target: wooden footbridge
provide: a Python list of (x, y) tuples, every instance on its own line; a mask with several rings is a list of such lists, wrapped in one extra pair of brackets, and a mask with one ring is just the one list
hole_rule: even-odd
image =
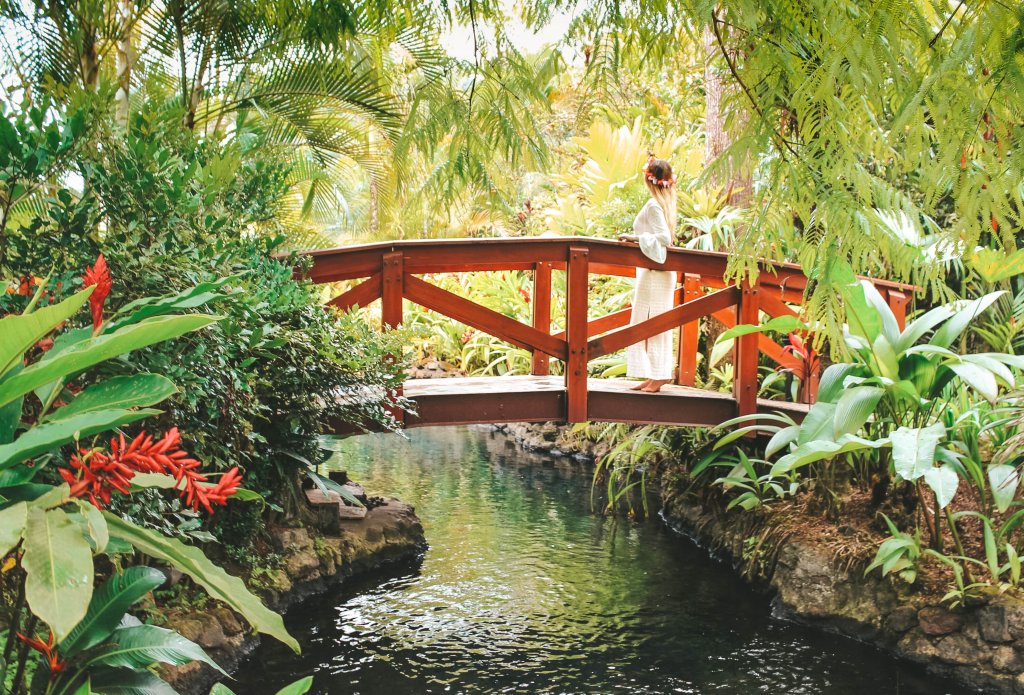
[[(737, 415), (786, 410), (800, 416), (815, 398), (818, 374), (804, 374), (799, 404), (758, 399), (758, 357), (763, 352), (770, 361), (799, 373), (806, 368), (804, 362), (761, 333), (736, 338), (732, 394), (694, 388), (698, 349), (698, 321), (713, 316), (727, 326), (762, 323), (762, 316), (796, 315), (808, 281), (798, 265), (765, 263), (757, 280), (736, 286), (725, 281), (728, 255), (672, 247), (663, 265), (646, 258), (635, 244), (585, 237), (528, 238), (420, 240), (375, 243), (309, 252), (313, 264), (304, 275), (316, 283), (363, 280), (329, 302), (344, 311), (380, 300), (384, 328), (402, 324), (404, 299), (532, 352), (531, 375), (515, 376), (406, 380), (403, 395), (415, 403), (416, 413), (399, 413), (407, 427), (438, 425), (532, 421), (607, 421), (675, 425), (716, 425)], [(631, 326), (629, 308), (596, 318), (588, 316), (590, 275), (634, 276), (638, 267), (675, 271), (680, 281), (674, 309)], [(588, 378), (588, 362), (679, 327), (678, 366), (676, 382), (655, 395), (628, 390), (633, 381)], [(430, 283), (432, 275), (483, 271), (530, 271), (533, 277), (532, 323), (525, 324)], [(566, 272), (565, 331), (552, 332), (552, 272)], [(909, 296), (909, 285), (873, 280), (902, 324)], [(564, 362), (564, 377), (549, 376), (550, 359)]]

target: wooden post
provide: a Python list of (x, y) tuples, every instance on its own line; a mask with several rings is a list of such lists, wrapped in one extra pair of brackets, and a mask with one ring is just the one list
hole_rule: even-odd
[[(533, 279), (532, 316), (533, 327), (546, 333), (550, 333), (551, 323), (551, 292), (552, 272), (551, 263), (537, 263), (534, 267)], [(531, 367), (531, 375), (545, 376), (549, 374), (550, 360), (549, 356), (535, 349), (532, 354)]]
[[(676, 384), (693, 387), (695, 383), (699, 334), (699, 320), (695, 320), (680, 326), (678, 342), (678, 367)], [(685, 274), (683, 284), (683, 303), (699, 298), (702, 294), (699, 275)]]
[(589, 265), (588, 249), (584, 247), (570, 247), (567, 272), (567, 315), (566, 320), (568, 352), (565, 374), (567, 401), (566, 420), (571, 423), (586, 421), (588, 416), (587, 396), (588, 358), (587, 354), (588, 328), (588, 300)]
[[(758, 333), (736, 337), (735, 344), (734, 395), (737, 405), (737, 415), (751, 415), (757, 412), (758, 374)], [(741, 286), (741, 296), (737, 314), (737, 324), (759, 325), (759, 282), (744, 280)]]
[(384, 328), (396, 328), (402, 324), (403, 316), (403, 309), (402, 305), (404, 292), (403, 269), (403, 253), (399, 251), (384, 254), (382, 258), (382, 323)]
[[(383, 255), (381, 272), (382, 284), (382, 326), (384, 330), (400, 327), (403, 320), (403, 302), (404, 286), (403, 255), (401, 251), (388, 253)], [(405, 411), (397, 407), (388, 408), (392, 414), (400, 423), (404, 423), (405, 417)], [(404, 390), (400, 387), (396, 390), (395, 397), (401, 397)], [(397, 358), (393, 355), (388, 355), (384, 358), (393, 363)]]
[(901, 331), (905, 328), (907, 306), (910, 298), (903, 292), (898, 290), (888, 290), (887, 294), (888, 304), (895, 316), (899, 327)]

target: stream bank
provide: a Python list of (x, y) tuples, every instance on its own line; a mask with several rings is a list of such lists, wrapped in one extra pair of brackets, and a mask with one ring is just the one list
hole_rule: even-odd
[[(939, 601), (910, 590), (898, 580), (880, 577), (877, 571), (865, 576), (864, 570), (871, 558), (842, 556), (830, 538), (794, 532), (779, 515), (725, 509), (726, 501), (717, 489), (702, 488), (698, 496), (679, 481), (679, 472), (670, 464), (655, 472), (651, 485), (662, 491), (662, 518), (670, 526), (737, 570), (755, 589), (772, 594), (775, 616), (873, 644), (901, 658), (924, 665), (928, 671), (957, 681), (977, 691), (1005, 695), (1024, 695), (1024, 599), (992, 592), (968, 606), (951, 610)], [(516, 423), (497, 427), (513, 436), (523, 448), (593, 462), (609, 451), (607, 442), (586, 441), (572, 434), (570, 427), (550, 423), (532, 424)], [(838, 536), (852, 531), (840, 528)]]
[[(283, 613), (307, 600), (386, 566), (412, 561), (421, 556), (426, 547), (423, 529), (413, 507), (396, 499), (387, 499), (384, 504), (369, 509), (363, 518), (329, 522), (310, 527), (271, 527), (269, 531), (271, 548), (282, 558), (274, 569), (259, 569), (246, 578), (248, 586), (271, 608)], [(242, 619), (225, 605), (167, 610), (164, 626), (173, 629), (201, 646), (228, 674), (234, 674), (243, 660), (260, 645), (261, 635), (251, 633)], [(164, 676), (174, 689), (185, 695), (205, 694), (212, 684), (224, 677), (205, 664), (194, 662), (185, 666), (164, 668)]]

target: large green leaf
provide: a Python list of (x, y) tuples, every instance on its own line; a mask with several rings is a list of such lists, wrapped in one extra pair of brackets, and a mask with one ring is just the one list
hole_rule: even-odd
[(854, 434), (861, 429), (873, 412), (884, 393), (884, 389), (873, 386), (857, 386), (845, 390), (836, 405), (833, 423), (833, 430), (830, 438), (835, 440), (845, 434)]
[(24, 537), (24, 553), (22, 561), (26, 576), (25, 596), (32, 611), (51, 628), (58, 642), (62, 641), (86, 614), (92, 594), (94, 570), (91, 547), (77, 524), (60, 508), (46, 510), (40, 506), (29, 507)]
[(894, 381), (899, 379), (899, 362), (898, 357), (889, 339), (884, 335), (879, 335), (872, 344), (871, 351), (878, 369), (878, 372), (881, 376)]
[(60, 324), (75, 314), (87, 300), (94, 288), (90, 287), (55, 305), (41, 308), (29, 314), (7, 316), (0, 320), (0, 375), (6, 374), (10, 369), (20, 363), (26, 351)]
[(195, 308), (224, 297), (225, 295), (217, 291), (225, 285), (238, 279), (241, 275), (233, 275), (210, 282), (204, 282), (171, 296), (148, 297), (139, 299), (122, 306), (107, 327), (107, 333), (126, 325), (137, 323), (141, 320), (179, 310)]
[(929, 426), (921, 428), (900, 427), (891, 433), (889, 438), (892, 443), (894, 464), (897, 475), (905, 480), (914, 481), (923, 476), (927, 470), (933, 468), (935, 461), (936, 449), (940, 441), (945, 437), (946, 431), (945, 426), (941, 423), (935, 423)]
[(46, 420), (60, 420), (85, 412), (118, 408), (134, 408), (151, 406), (161, 402), (177, 392), (177, 388), (172, 381), (159, 374), (140, 373), (128, 376), (121, 376), (110, 378), (86, 388), (67, 405), (55, 410), (47, 416)]
[(151, 591), (162, 585), (166, 580), (165, 575), (157, 569), (143, 566), (134, 566), (112, 576), (94, 592), (85, 616), (59, 645), (62, 654), (66, 657), (71, 657), (106, 640), (120, 624), (122, 618), (129, 608)]
[(28, 507), (25, 502), (17, 502), (0, 511), (0, 557), (5, 556), (21, 539), (26, 523)]
[(743, 324), (737, 325), (721, 334), (720, 340), (728, 339), (755, 333), (772, 331), (786, 333), (809, 330), (809, 326), (798, 318), (789, 314), (773, 318), (760, 325)]
[(923, 474), (925, 482), (934, 492), (940, 508), (945, 508), (953, 499), (957, 491), (959, 483), (959, 476), (954, 467), (947, 463), (941, 466), (928, 469)]
[(768, 458), (773, 456), (784, 448), (795, 442), (799, 434), (800, 429), (800, 425), (791, 425), (780, 429), (773, 435), (766, 446), (765, 453), (765, 457)]
[(838, 405), (834, 403), (819, 402), (812, 405), (804, 419), (797, 440), (797, 444), (802, 445), (812, 441), (833, 439), (834, 419)]
[(188, 575), (207, 590), (212, 597), (226, 603), (237, 611), (258, 631), (272, 636), (291, 647), (296, 653), (300, 653), (299, 644), (286, 632), (281, 616), (265, 607), (255, 595), (251, 594), (240, 579), (227, 574), (224, 570), (216, 566), (197, 548), (187, 545), (176, 539), (163, 536), (151, 530), (138, 527), (111, 513), (105, 512), (112, 537), (116, 537), (132, 544), (138, 551), (156, 559), (166, 561)]
[[(275, 695), (304, 695), (312, 686), (313, 680), (313, 676), (308, 676), (287, 686), (278, 691)], [(217, 683), (212, 688), (209, 695), (235, 695), (234, 691), (230, 689), (222, 683)]]
[(90, 674), (92, 691), (98, 695), (179, 695), (176, 691), (168, 684), (148, 671), (122, 668), (97, 668)]
[(114, 667), (137, 668), (146, 668), (157, 663), (180, 665), (195, 661), (200, 661), (227, 675), (219, 665), (209, 657), (200, 646), (171, 630), (151, 625), (136, 625), (138, 626), (118, 627), (109, 637), (114, 646), (104, 649), (100, 655), (95, 658), (95, 662)]
[(866, 297), (866, 285), (871, 286), (864, 282), (855, 282), (844, 289), (844, 297), (850, 334), (863, 338), (869, 346), (882, 331), (882, 322), (878, 312), (871, 304)]
[(130, 410), (119, 409), (88, 412), (33, 427), (9, 444), (0, 446), (0, 469), (7, 468), (72, 441), (76, 438), (83, 438), (106, 431), (114, 427), (131, 423), (160, 413), (162, 411), (150, 409)]
[(278, 691), (275, 695), (304, 695), (311, 688), (313, 681), (313, 676), (308, 676), (287, 686)]
[(1015, 467), (1006, 464), (989, 465), (987, 472), (992, 496), (998, 511), (1005, 512), (1012, 505), (1019, 483), (1019, 473)]
[(894, 346), (898, 354), (905, 351), (914, 345), (929, 331), (939, 324), (951, 317), (959, 307), (955, 302), (935, 307), (907, 324)]
[[(17, 398), (0, 409), (0, 445), (6, 444), (12, 442), (16, 435), (18, 428), (21, 424), (23, 412), (24, 398)], [(21, 371), (24, 367), (23, 361), (19, 363), (0, 379), (2, 381), (10, 378)]]
[(818, 402), (836, 403), (840, 397), (845, 387), (844, 382), (847, 377), (859, 370), (858, 365), (847, 363), (838, 363), (828, 366), (823, 372), (819, 381)]
[[(881, 324), (881, 333), (890, 344), (894, 344), (898, 341), (900, 330), (897, 320), (891, 308), (874, 285), (867, 281), (861, 281), (864, 292), (864, 297), (867, 302), (876, 312)], [(874, 343), (877, 338), (870, 341)]]
[(1006, 291), (997, 291), (967, 302), (944, 324), (937, 330), (930, 340), (930, 344), (948, 348), (975, 318), (989, 308)]
[(994, 402), (998, 395), (998, 386), (994, 374), (989, 370), (975, 363), (967, 362), (950, 362), (946, 366), (958, 375), (962, 381), (975, 390), (988, 401)]
[(106, 523), (99, 509), (92, 505), (89, 501), (80, 499), (74, 500), (79, 511), (68, 513), (76, 522), (80, 523), (87, 538), (91, 540), (94, 553), (101, 554), (105, 552), (109, 539), (109, 534)]
[(106, 334), (73, 345), (53, 359), (41, 361), (26, 368), (20, 373), (0, 384), (0, 407), (37, 388), (81, 371), (99, 363), (143, 347), (175, 338), (208, 325), (219, 318), (202, 315), (158, 317), (125, 327), (111, 334)]
[(890, 445), (888, 439), (870, 440), (853, 435), (847, 434), (835, 441), (821, 440), (812, 441), (801, 445), (791, 452), (774, 463), (771, 469), (771, 475), (776, 476), (784, 475), (800, 467), (814, 462), (831, 458), (838, 455), (871, 448), (876, 449)]

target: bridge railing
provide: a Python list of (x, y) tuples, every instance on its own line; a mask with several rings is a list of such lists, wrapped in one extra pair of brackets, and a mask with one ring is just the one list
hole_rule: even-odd
[[(798, 265), (764, 262), (758, 279), (737, 285), (726, 282), (728, 255), (673, 247), (661, 265), (644, 256), (635, 244), (584, 237), (519, 238), (391, 241), (308, 252), (313, 264), (305, 275), (315, 283), (363, 280), (329, 302), (343, 311), (381, 299), (382, 325), (397, 328), (402, 322), (404, 299), (532, 352), (531, 370), (534, 375), (548, 375), (551, 357), (565, 362), (567, 422), (586, 421), (588, 362), (679, 327), (677, 384), (693, 386), (696, 373), (700, 318), (714, 317), (729, 327), (739, 324), (759, 324), (762, 311), (770, 317), (797, 314), (791, 306), (801, 304), (808, 280)], [(592, 274), (630, 277), (640, 268), (675, 271), (680, 281), (673, 309), (631, 326), (629, 308), (596, 318), (589, 317), (589, 279)], [(532, 322), (523, 323), (433, 284), (419, 276), (431, 274), (514, 270), (532, 272), (534, 285)], [(783, 367), (800, 371), (803, 363), (767, 336), (757, 333), (736, 337), (733, 393), (739, 414), (754, 414), (757, 409), (759, 351)], [(552, 271), (566, 272), (566, 303), (565, 330), (552, 334)], [(900, 283), (873, 280), (902, 325), (911, 287)], [(801, 400), (810, 403), (815, 398), (818, 374), (805, 374), (801, 382)]]

